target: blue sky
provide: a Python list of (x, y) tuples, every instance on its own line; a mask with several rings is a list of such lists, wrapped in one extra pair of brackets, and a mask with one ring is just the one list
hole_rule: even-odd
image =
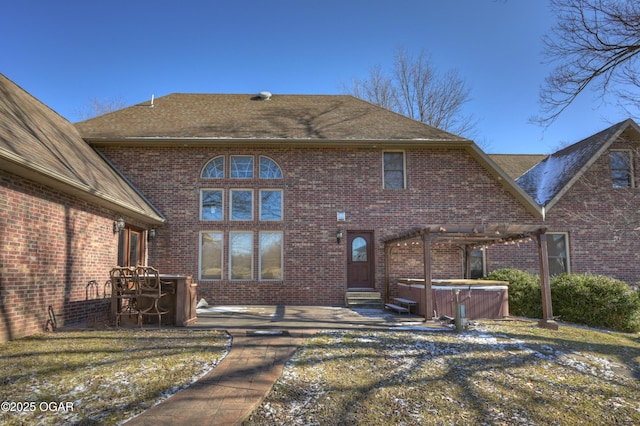
[(465, 112), (478, 120), (476, 141), (489, 153), (547, 153), (579, 140), (629, 117), (591, 92), (585, 93), (546, 130), (528, 122), (539, 111), (538, 92), (551, 65), (543, 63), (541, 39), (554, 23), (546, 0), (320, 0), (149, 1), (145, 0), (9, 0), (4, 4), (0, 28), (0, 72), (69, 120), (77, 121), (77, 112), (88, 105), (92, 97), (100, 100), (121, 98), (130, 105), (172, 93), (256, 93), (266, 90), (276, 94), (341, 94), (343, 85), (355, 78), (365, 79), (374, 64), (390, 71), (396, 49), (401, 46), (413, 55), (426, 50), (439, 71), (456, 69), (472, 91)]

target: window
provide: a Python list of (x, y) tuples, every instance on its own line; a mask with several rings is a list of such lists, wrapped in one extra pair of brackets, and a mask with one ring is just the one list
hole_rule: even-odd
[(230, 190), (230, 202), (231, 220), (253, 220), (253, 190)]
[(283, 229), (284, 211), (284, 177), (283, 170), (276, 162), (267, 156), (241, 153), (235, 155), (216, 155), (210, 158), (202, 170), (200, 177), (201, 186), (198, 190), (200, 195), (198, 208), (201, 228), (197, 230), (198, 234), (199, 260), (199, 278), (203, 280), (238, 281), (270, 281), (283, 280), (284, 270), (284, 233)]
[(282, 190), (260, 190), (260, 220), (265, 221), (278, 221), (282, 220)]
[(615, 188), (627, 188), (633, 186), (631, 152), (629, 151), (610, 151), (610, 158), (613, 186)]
[(248, 179), (253, 178), (253, 156), (231, 156), (231, 178), (246, 178)]
[(470, 268), (469, 275), (468, 279), (478, 279), (486, 276), (485, 269), (485, 252), (483, 248), (476, 248), (470, 251)]
[(405, 189), (405, 171), (404, 152), (383, 152), (383, 185), (384, 189)]
[(260, 157), (260, 173), (259, 175), (261, 179), (282, 179), (282, 173), (280, 168), (274, 161), (267, 157)]
[(223, 190), (201, 190), (201, 220), (223, 220)]
[(568, 234), (564, 233), (547, 233), (547, 246), (548, 254), (549, 274), (552, 276), (564, 273), (570, 273), (568, 251)]
[(207, 279), (218, 280), (222, 279), (222, 272), (223, 236), (222, 232), (208, 231), (200, 233), (200, 279)]
[(230, 280), (249, 280), (253, 278), (253, 234), (250, 232), (230, 232), (229, 239), (229, 262)]
[(367, 241), (361, 237), (357, 237), (353, 239), (351, 246), (351, 260), (354, 262), (359, 262), (357, 261), (366, 262), (367, 260)]
[(282, 232), (264, 231), (260, 233), (259, 247), (260, 253), (260, 280), (282, 280), (283, 276), (282, 262), (283, 246), (283, 236)]
[(224, 178), (224, 156), (220, 156), (213, 159), (206, 164), (201, 174), (202, 178)]

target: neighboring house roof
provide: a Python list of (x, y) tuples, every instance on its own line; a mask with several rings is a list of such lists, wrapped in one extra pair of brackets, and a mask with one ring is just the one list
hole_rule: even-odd
[(497, 165), (503, 169), (508, 176), (515, 180), (521, 176), (538, 163), (546, 158), (547, 154), (489, 154), (489, 156)]
[(627, 119), (585, 139), (556, 152), (550, 155), (515, 181), (541, 206), (548, 210), (553, 206), (625, 130), (633, 130), (640, 133), (640, 128), (633, 120)]
[(119, 213), (139, 219), (151, 224), (160, 224), (164, 222), (164, 218), (114, 169), (93, 149), (82, 139), (77, 130), (72, 124), (36, 99), (0, 73), (0, 168), (15, 174), (114, 210)]
[(292, 141), (300, 143), (311, 141), (398, 141), (465, 142), (469, 140), (424, 124), (348, 95), (274, 95), (267, 100), (259, 96), (236, 94), (172, 94), (142, 103), (75, 124), (83, 137), (94, 143), (101, 141), (120, 142), (129, 140), (163, 142), (174, 140), (186, 141), (245, 140), (276, 141), (280, 144)]

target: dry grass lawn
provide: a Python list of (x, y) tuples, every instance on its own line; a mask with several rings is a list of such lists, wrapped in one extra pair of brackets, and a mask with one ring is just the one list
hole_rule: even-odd
[[(305, 340), (262, 405), (245, 424), (252, 425), (577, 425), (640, 424), (640, 338), (638, 334), (626, 334), (568, 326), (552, 331), (537, 327), (535, 321), (482, 321), (464, 332), (423, 330), (417, 324), (388, 331), (359, 330), (325, 331)], [(0, 345), (0, 393), (11, 405), (4, 405), (0, 415), (1, 425), (44, 424), (116, 424), (121, 423), (188, 385), (218, 364), (229, 349), (229, 337), (224, 331), (182, 329), (126, 329), (46, 333)]]
[(69, 331), (42, 334), (13, 341), (0, 345), (0, 393), (3, 405), (0, 414), (0, 424), (7, 425), (118, 424), (142, 412), (161, 400), (185, 387), (214, 367), (227, 354), (229, 347), (229, 337), (225, 332), (187, 329), (122, 329), (109, 330)]
[(458, 333), (414, 330), (386, 332), (380, 331), (347, 331), (325, 332), (307, 340), (290, 362), (271, 393), (246, 424), (254, 425), (584, 425), (640, 424), (640, 340), (637, 334), (614, 333), (567, 326), (554, 331), (539, 328), (532, 321), (482, 321), (471, 330)]

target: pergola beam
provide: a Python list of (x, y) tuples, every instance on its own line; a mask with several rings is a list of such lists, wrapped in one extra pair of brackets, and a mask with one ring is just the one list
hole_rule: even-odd
[(539, 322), (540, 326), (557, 329), (557, 326), (553, 320), (548, 262), (548, 254), (546, 240), (546, 228), (532, 225), (483, 225), (428, 225), (421, 228), (415, 228), (402, 234), (396, 235), (383, 240), (385, 247), (385, 274), (388, 298), (390, 283), (389, 273), (391, 248), (409, 240), (421, 239), (423, 243), (423, 268), (425, 287), (424, 303), (425, 307), (425, 321), (429, 320), (433, 314), (432, 285), (432, 268), (431, 249), (432, 245), (443, 241), (450, 244), (457, 244), (463, 246), (468, 259), (465, 268), (465, 275), (469, 275), (469, 253), (474, 246), (501, 244), (510, 244), (522, 239), (531, 238), (535, 236), (537, 240), (542, 293), (543, 319)]

